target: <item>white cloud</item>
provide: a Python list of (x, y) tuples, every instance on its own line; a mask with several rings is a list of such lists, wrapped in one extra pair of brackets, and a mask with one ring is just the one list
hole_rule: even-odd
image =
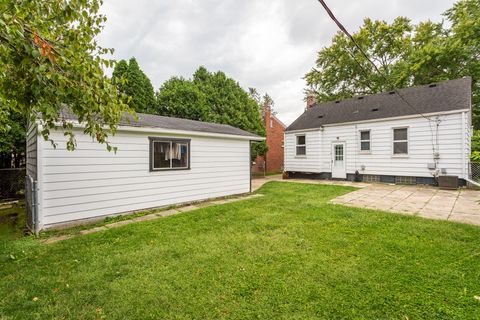
[[(212, 71), (222, 70), (229, 76), (240, 82), (243, 87), (255, 87), (261, 92), (267, 92), (273, 97), (278, 117), (288, 125), (304, 110), (303, 91), (305, 84), (302, 78), (314, 64), (316, 53), (320, 48), (329, 44), (337, 29), (316, 0), (245, 0), (241, 1), (227, 0), (173, 0), (151, 1), (105, 0), (102, 12), (106, 14), (108, 19), (104, 30), (98, 39), (102, 46), (115, 48), (115, 59), (128, 59), (134, 55), (156, 88), (173, 75), (188, 77), (202, 64)], [(364, 0), (360, 1), (338, 0), (328, 0), (330, 7), (347, 28), (353, 32), (360, 26), (365, 17), (390, 21), (401, 15), (411, 18), (415, 22), (429, 19), (440, 22), (442, 12), (453, 5), (454, 0)]]

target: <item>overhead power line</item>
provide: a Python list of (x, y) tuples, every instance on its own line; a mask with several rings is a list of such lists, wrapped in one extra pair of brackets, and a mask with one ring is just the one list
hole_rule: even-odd
[[(434, 121), (425, 115), (416, 108), (407, 100), (405, 98), (395, 87), (385, 75), (369, 57), (367, 54), (358, 43), (355, 39), (348, 31), (344, 26), (335, 16), (324, 0), (318, 0), (332, 20), (335, 22), (338, 27), (352, 42), (355, 46), (361, 53), (368, 62), (373, 66), (375, 70), (401, 99), (402, 101), (414, 111), (420, 115), (424, 118), (429, 121)], [(357, 63), (365, 74), (367, 74), (365, 70), (353, 55), (351, 54), (356, 63)]]

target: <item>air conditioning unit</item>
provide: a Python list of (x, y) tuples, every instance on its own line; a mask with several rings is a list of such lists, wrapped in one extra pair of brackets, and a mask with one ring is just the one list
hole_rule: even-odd
[(445, 189), (456, 189), (459, 187), (458, 176), (446, 175), (440, 175), (438, 178), (438, 184), (440, 188)]

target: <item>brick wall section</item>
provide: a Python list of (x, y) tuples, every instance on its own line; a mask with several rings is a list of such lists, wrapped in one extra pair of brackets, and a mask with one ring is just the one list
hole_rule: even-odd
[(254, 167), (252, 169), (253, 172), (263, 172), (265, 167), (265, 172), (274, 172), (283, 171), (284, 165), (284, 150), (283, 145), (285, 125), (272, 114), (270, 106), (265, 106), (263, 110), (263, 115), (266, 131), (266, 142), (268, 147), (268, 151), (265, 157), (257, 157)]

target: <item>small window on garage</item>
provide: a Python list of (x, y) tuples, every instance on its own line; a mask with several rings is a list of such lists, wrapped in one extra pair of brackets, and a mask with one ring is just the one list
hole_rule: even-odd
[(396, 155), (408, 155), (408, 128), (394, 128), (393, 131), (393, 154)]
[(305, 156), (306, 154), (306, 139), (305, 135), (297, 135), (296, 138), (296, 156)]
[(364, 130), (360, 131), (360, 150), (363, 152), (369, 152), (371, 147), (371, 134), (370, 130)]
[(186, 139), (174, 139), (170, 138), (150, 137), (150, 171), (190, 169), (190, 140)]

